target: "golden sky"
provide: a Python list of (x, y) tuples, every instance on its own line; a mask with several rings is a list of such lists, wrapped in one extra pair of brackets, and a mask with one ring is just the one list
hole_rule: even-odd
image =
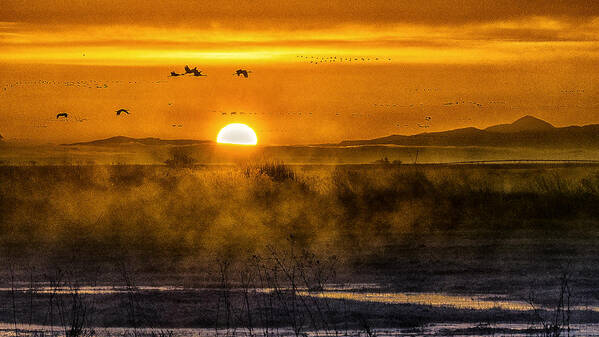
[(0, 14), (0, 60), (7, 62), (35, 62), (101, 64), (167, 64), (178, 59), (197, 59), (206, 62), (221, 62), (238, 60), (273, 61), (290, 61), (297, 53), (320, 54), (340, 53), (358, 55), (378, 55), (390, 57), (396, 62), (470, 63), (475, 62), (503, 62), (518, 59), (553, 59), (579, 57), (597, 57), (596, 42), (599, 31), (599, 4), (592, 1), (320, 1), (114, 1), (110, 0), (72, 1), (45, 0), (25, 1), (13, 0), (3, 4)]
[[(317, 143), (401, 133), (409, 134), (471, 125), (481, 127), (533, 114), (557, 125), (599, 123), (596, 111), (599, 22), (599, 2), (590, 1), (447, 1), (221, 1), (11, 0), (0, 5), (0, 96), (6, 113), (0, 116), (0, 134), (14, 138), (53, 141), (77, 140), (119, 134), (138, 136), (213, 138), (223, 124), (223, 112), (242, 111), (251, 115), (226, 115), (231, 122), (244, 120), (256, 128), (262, 144)], [(136, 122), (123, 125), (123, 120), (92, 123), (120, 106), (134, 107)], [(208, 72), (208, 78), (172, 80), (165, 77), (172, 70), (180, 71), (186, 63)], [(60, 110), (90, 117), (77, 125), (49, 123), (48, 119)], [(91, 85), (70, 86), (34, 83), (34, 81), (97, 81), (108, 87), (88, 90)], [(482, 102), (485, 108), (455, 107), (449, 112), (443, 103), (460, 100)], [(232, 71), (240, 67), (254, 70), (247, 82), (231, 76)], [(417, 126), (430, 114), (436, 122), (424, 131)], [(322, 57), (336, 61), (313, 63)]]

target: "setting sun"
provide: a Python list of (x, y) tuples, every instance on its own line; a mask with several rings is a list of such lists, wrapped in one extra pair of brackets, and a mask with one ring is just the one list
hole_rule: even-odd
[(238, 123), (233, 123), (228, 125), (221, 129), (217, 137), (217, 142), (225, 144), (248, 145), (257, 145), (257, 138), (256, 134), (253, 129), (248, 126), (244, 124)]

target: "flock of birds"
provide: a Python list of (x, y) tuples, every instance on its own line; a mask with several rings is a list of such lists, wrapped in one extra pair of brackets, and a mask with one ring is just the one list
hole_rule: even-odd
[[(61, 112), (56, 115), (56, 119), (61, 119), (68, 120), (70, 115), (66, 112)], [(130, 113), (128, 109), (124, 109), (122, 108), (115, 111), (116, 112), (116, 116), (121, 116), (119, 115), (124, 114), (129, 115)], [(79, 122), (82, 122), (88, 120), (85, 118), (77, 118), (75, 119)]]
[[(185, 72), (183, 73), (178, 73), (175, 71), (171, 71), (170, 76), (171, 77), (186, 76), (184, 75), (190, 74), (194, 76), (195, 77), (204, 77), (208, 75), (204, 74), (202, 70), (198, 70), (196, 66), (192, 69), (187, 65), (186, 64), (184, 68)], [(246, 78), (248, 78), (249, 77), (249, 73), (253, 72), (252, 71), (245, 69), (237, 69), (233, 75), (242, 76)]]
[[(483, 107), (483, 104), (476, 102), (469, 101), (467, 102), (461, 101), (458, 101), (454, 102), (448, 102), (443, 104), (444, 106), (461, 105), (469, 104), (472, 105), (479, 107)], [(489, 104), (495, 104), (495, 102), (494, 101), (490, 101)]]
[[(107, 83), (94, 80), (62, 81), (55, 81), (37, 80), (35, 81), (16, 81), (12, 83), (7, 83), (2, 87), (2, 91), (26, 85), (62, 85), (66, 87), (94, 88), (109, 88)], [(77, 122), (84, 122), (89, 120), (67, 112), (60, 112), (55, 115), (55, 120), (60, 121), (68, 121), (73, 120)], [(196, 68), (198, 67), (191, 68), (186, 64), (184, 68), (184, 73), (171, 72), (170, 76), (175, 77), (190, 74), (195, 77), (208, 76), (201, 71)], [(252, 70), (243, 69), (239, 69), (235, 71), (234, 75), (248, 78)], [(130, 113), (129, 109), (122, 108), (115, 111), (116, 116), (129, 115)], [(137, 81), (122, 81), (117, 80), (108, 82), (113, 84), (122, 83), (137, 84)], [(44, 128), (48, 125), (41, 123), (37, 123), (33, 126), (36, 127)], [(173, 124), (170, 126), (179, 128), (183, 127), (183, 124)], [(245, 112), (231, 112), (230, 115), (235, 115), (238, 113), (241, 115), (246, 114)], [(163, 81), (153, 81), (151, 83), (160, 83)], [(249, 112), (248, 115), (257, 114)], [(167, 104), (171, 106), (172, 102)]]
[[(55, 86), (74, 87), (81, 88), (100, 89), (104, 89), (109, 88), (109, 84), (113, 85), (118, 84), (137, 84), (137, 81), (122, 81), (118, 80), (108, 81), (86, 80), (68, 81), (37, 80), (33, 80), (31, 81), (16, 81), (11, 83), (7, 83), (2, 87), (2, 91), (8, 91), (8, 90), (26, 86), (46, 86)], [(153, 81), (150, 83), (160, 83), (163, 81)]]
[(197, 70), (197, 66), (192, 69), (190, 69), (188, 65), (185, 65), (184, 69), (185, 71), (185, 73), (176, 73), (175, 71), (171, 71), (170, 76), (172, 77), (183, 76), (189, 74), (191, 74), (196, 77), (207, 76), (206, 74), (203, 74), (201, 70)]
[(385, 57), (376, 57), (362, 56), (358, 57), (324, 56), (302, 55), (296, 55), (296, 57), (299, 61), (311, 64), (338, 63), (350, 63), (352, 62), (354, 63), (361, 62), (359, 63), (374, 62), (391, 61), (391, 58)]
[[(285, 115), (289, 117), (313, 117), (313, 112), (290, 111), (286, 112), (270, 113), (258, 113), (254, 112), (234, 111), (229, 112), (225, 111), (215, 110), (209, 110), (214, 113), (219, 113), (223, 116), (250, 115), (278, 115), (282, 116)], [(433, 119), (431, 116), (424, 116), (423, 121), (415, 124), (420, 128), (429, 128)], [(353, 112), (347, 114), (353, 118), (366, 117), (372, 117), (373, 115), (369, 113), (361, 113)], [(396, 126), (399, 127), (408, 127), (410, 124), (405, 124), (397, 123)], [(335, 112), (334, 115), (335, 117), (339, 117), (343, 116), (343, 113), (339, 112)]]
[[(76, 115), (72, 116), (71, 114), (65, 112), (61, 112), (56, 115), (56, 119), (59, 120), (69, 121), (69, 118), (74, 117), (77, 122), (83, 122), (88, 120), (85, 118), (80, 118)], [(127, 109), (122, 108), (115, 111), (117, 116), (125, 115), (129, 115), (130, 111)], [(182, 128), (184, 124), (172, 124), (171, 126), (175, 128)], [(39, 125), (36, 127), (47, 127), (47, 125)]]
[[(137, 84), (137, 81), (121, 81), (117, 80), (111, 81), (82, 80), (74, 81), (57, 81), (34, 80), (30, 81), (18, 81), (5, 84), (0, 88), (4, 91), (26, 85), (42, 85), (88, 88), (106, 89), (111, 84)], [(375, 57), (349, 57), (296, 55), (298, 60), (314, 64), (323, 63), (360, 62), (372, 62), (391, 61), (391, 58)], [(506, 101), (489, 101), (485, 104), (474, 101), (456, 100), (439, 104), (444, 107), (472, 106), (479, 109), (493, 106), (506, 106)], [(426, 107), (422, 103), (416, 104), (380, 103), (374, 103), (373, 106), (378, 109), (382, 109), (405, 108), (418, 108), (422, 110)], [(183, 73), (171, 72), (170, 77), (186, 76), (203, 77), (208, 76), (201, 70), (185, 65)], [(77, 123), (89, 120), (67, 112), (58, 112), (54, 120), (67, 121), (74, 119)], [(210, 110), (214, 113), (218, 113), (222, 116), (257, 115), (256, 112)], [(259, 113), (271, 115), (275, 114), (302, 117), (311, 117), (314, 112), (287, 112)], [(432, 116), (424, 116), (423, 121), (415, 123), (420, 128), (430, 128), (432, 120)], [(233, 76), (248, 78), (252, 71), (245, 69), (238, 69), (233, 72)], [(439, 88), (411, 88), (413, 92), (431, 93), (439, 91)], [(584, 93), (584, 89), (575, 89), (571, 90), (559, 90), (563, 94), (571, 94)], [(129, 110), (122, 108), (115, 111), (117, 117), (131, 114)], [(372, 117), (371, 113), (347, 113), (353, 117)], [(175, 128), (181, 128), (184, 124), (170, 124)], [(334, 116), (339, 118), (344, 114), (335, 111)], [(407, 127), (410, 125), (397, 123), (396, 127)], [(158, 84), (164, 81), (151, 81), (151, 83)], [(520, 106), (513, 106), (512, 109), (520, 109)], [(557, 107), (567, 108), (569, 106), (561, 105)], [(45, 124), (38, 127), (46, 127)], [(167, 104), (171, 106), (172, 102)]]

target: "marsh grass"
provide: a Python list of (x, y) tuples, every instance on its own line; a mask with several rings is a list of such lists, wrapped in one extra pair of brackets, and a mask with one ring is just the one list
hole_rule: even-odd
[[(581, 319), (580, 313), (570, 314), (570, 275), (562, 277), (559, 299), (554, 310), (541, 309), (537, 304), (551, 302), (555, 298), (535, 296), (531, 311), (518, 313), (499, 310), (475, 311), (425, 305), (394, 305), (375, 303), (320, 299), (327, 285), (344, 283), (337, 280), (337, 257), (317, 254), (299, 246), (291, 237), (285, 247), (268, 247), (268, 255), (246, 256), (245, 260), (232, 261), (230, 256), (221, 256), (210, 265), (210, 272), (217, 282), (212, 289), (173, 293), (165, 292), (141, 291), (135, 285), (136, 272), (116, 261), (113, 268), (121, 268), (121, 279), (113, 279), (113, 285), (122, 291), (109, 295), (85, 295), (78, 286), (84, 281), (93, 282), (89, 275), (83, 276), (74, 269), (57, 269), (50, 275), (45, 275), (44, 283), (51, 289), (49, 293), (35, 295), (35, 324), (57, 325), (61, 331), (51, 331), (51, 335), (73, 336), (93, 336), (104, 327), (127, 327), (119, 336), (170, 336), (174, 333), (168, 328), (181, 327), (213, 327), (215, 336), (279, 336), (282, 328), (290, 328), (295, 336), (299, 337), (311, 333), (317, 336), (340, 336), (345, 331), (359, 331), (366, 336), (375, 336), (378, 328), (385, 327), (420, 328), (431, 322), (490, 322), (483, 328), (493, 332), (492, 323), (509, 321), (524, 322), (532, 316), (530, 332), (547, 336), (557, 336), (556, 331), (567, 332), (571, 319), (574, 323)], [(16, 309), (16, 321), (23, 325), (26, 315), (22, 308), (27, 302), (27, 293), (17, 293)], [(157, 315), (151, 311), (153, 306), (160, 308)], [(315, 296), (302, 296), (299, 292), (308, 292)], [(0, 318), (7, 318), (6, 313), (0, 312)]]
[(292, 181), (296, 180), (296, 175), (294, 171), (288, 166), (282, 163), (278, 162), (271, 163), (266, 163), (262, 164), (257, 167), (258, 174), (269, 176), (273, 181), (277, 182)]
[[(562, 256), (568, 255), (585, 264), (594, 249), (593, 233), (599, 232), (599, 177), (597, 169), (569, 167), (560, 168), (536, 166), (514, 169), (479, 167), (425, 167), (405, 165), (377, 165), (322, 167), (287, 166), (281, 163), (257, 164), (240, 167), (184, 167), (115, 165), (0, 167), (0, 255), (15, 266), (41, 265), (35, 272), (55, 289), (66, 282), (76, 287), (101, 271), (106, 282), (123, 286), (128, 290), (118, 298), (106, 296), (96, 305), (80, 293), (78, 299), (57, 294), (36, 294), (31, 269), (0, 272), (0, 282), (11, 286), (14, 281), (30, 280), (32, 293), (3, 298), (17, 314), (3, 315), (8, 322), (37, 322), (62, 325), (77, 333), (88, 328), (96, 310), (99, 323), (130, 326), (134, 334), (142, 326), (164, 327), (162, 322), (213, 327), (219, 333), (235, 334), (241, 325), (256, 334), (260, 326), (265, 337), (283, 326), (291, 326), (297, 337), (312, 329), (335, 335), (356, 327), (368, 335), (383, 320), (406, 326), (418, 326), (431, 320), (431, 315), (452, 321), (463, 321), (463, 312), (417, 307), (399, 309), (299, 296), (294, 289), (322, 292), (326, 283), (368, 277), (407, 291), (468, 291), (476, 288), (485, 291), (523, 291), (525, 278), (541, 277), (559, 266)], [(177, 280), (180, 275), (202, 275), (200, 284), (211, 283), (220, 289), (195, 295), (139, 294), (136, 284)], [(510, 313), (468, 313), (470, 319), (488, 322), (511, 320)], [(589, 283), (583, 291), (589, 292), (596, 279), (596, 267), (586, 264)], [(587, 241), (569, 243), (569, 238), (582, 232)], [(256, 289), (274, 289), (265, 295)]]
[(544, 298), (543, 301), (551, 300), (555, 303), (553, 310), (543, 310), (539, 309), (537, 296), (535, 293), (535, 288), (531, 286), (528, 302), (531, 306), (532, 312), (531, 322), (533, 326), (539, 326), (535, 330), (539, 331), (539, 336), (548, 337), (570, 336), (571, 330), (570, 326), (572, 317), (571, 308), (574, 306), (573, 301), (571, 281), (571, 276), (569, 271), (563, 271), (559, 279), (559, 287), (556, 299), (550, 299)]
[(165, 161), (166, 165), (173, 168), (193, 168), (198, 161), (193, 157), (191, 149), (188, 147), (171, 147), (169, 150), (170, 158)]
[(599, 180), (597, 172), (590, 170), (532, 168), (528, 170), (417, 168), (406, 166), (370, 166), (305, 169), (277, 163), (267, 163), (241, 168), (219, 168), (175, 169), (158, 166), (121, 165), (111, 166), (56, 166), (0, 167), (0, 207), (3, 211), (0, 220), (0, 242), (6, 255), (8, 248), (22, 256), (40, 256), (39, 251), (47, 258), (66, 256), (73, 252), (99, 261), (127, 252), (170, 263), (197, 262), (214, 253), (232, 251), (234, 247), (263, 254), (268, 243), (277, 246), (293, 234), (298, 243), (318, 251), (326, 250), (346, 260), (358, 253), (360, 258), (379, 252), (406, 233), (469, 230), (481, 231), (555, 228), (596, 230), (599, 217)]

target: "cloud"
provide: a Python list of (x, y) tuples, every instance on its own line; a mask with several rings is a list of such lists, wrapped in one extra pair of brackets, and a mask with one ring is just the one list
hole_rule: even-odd
[[(0, 60), (12, 60), (62, 62), (96, 62), (104, 59), (109, 63), (128, 64), (140, 61), (159, 64), (171, 60), (199, 57), (206, 60), (246, 59), (276, 61), (303, 53), (389, 56), (400, 62), (497, 62), (506, 60), (575, 57), (596, 58), (593, 45), (599, 38), (598, 5), (584, 1), (522, 1), (500, 0), (492, 2), (467, 0), (457, 1), (428, 1), (419, 3), (412, 1), (294, 1), (280, 2), (259, 0), (247, 2), (225, 0), (216, 2), (191, 1), (187, 2), (144, 0), (121, 1), (109, 0), (68, 1), (45, 0), (15, 0), (7, 4), (0, 12)], [(88, 52), (86, 59), (81, 59), (83, 49)]]
[(358, 0), (300, 0), (280, 1), (264, 0), (244, 1), (230, 0), (208, 1), (120, 0), (57, 1), (53, 0), (12, 0), (4, 3), (0, 15), (0, 21), (36, 23), (98, 25), (134, 24), (160, 26), (185, 26), (193, 28), (264, 29), (280, 28), (291, 29), (320, 29), (334, 25), (353, 24), (379, 25), (404, 23), (434, 25), (455, 25), (512, 20), (536, 16), (551, 17), (566, 21), (583, 22), (599, 16), (599, 3), (586, 0), (558, 1), (554, 0), (499, 0), (491, 1), (469, 0), (457, 0), (399, 1), (377, 0), (362, 1)]

